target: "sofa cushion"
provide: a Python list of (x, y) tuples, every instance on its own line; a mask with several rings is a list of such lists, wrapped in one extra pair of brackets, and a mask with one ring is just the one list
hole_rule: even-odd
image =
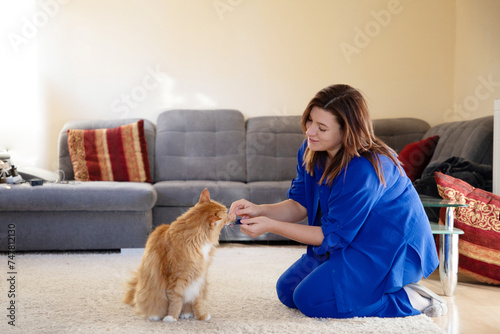
[(390, 118), (388, 119), (375, 119), (373, 123), (375, 135), (398, 153), (407, 145), (430, 136), (423, 136), (430, 127), (428, 123), (422, 120), (414, 118)]
[(425, 168), (428, 164), (432, 156), (440, 136), (433, 136), (414, 143), (409, 144), (405, 146), (398, 156), (398, 159), (402, 162), (403, 168), (408, 176), (412, 182), (419, 178)]
[(239, 111), (233, 110), (169, 110), (158, 115), (155, 160), (156, 164), (155, 181), (182, 180), (242, 181), (246, 179), (245, 134), (245, 124), (243, 115)]
[(0, 211), (17, 211), (21, 212), (30, 211), (69, 211), (76, 212), (90, 211), (94, 212), (105, 211), (147, 211), (151, 210), (157, 199), (156, 191), (151, 184), (138, 182), (116, 182), (106, 181), (84, 182), (73, 181), (69, 183), (46, 183), (42, 186), (31, 186), (27, 183), (13, 186), (8, 189), (0, 186)]
[(287, 199), (287, 195), (289, 188), (291, 184), (291, 179), (286, 181), (280, 181), (272, 182), (266, 181), (254, 182), (248, 183), (249, 192), (249, 196), (247, 199), (253, 203), (258, 204), (262, 204), (275, 203), (283, 201)]
[(249, 198), (249, 193), (247, 185), (243, 182), (225, 181), (216, 181), (195, 180), (191, 181), (162, 181), (154, 184), (158, 197), (156, 207), (190, 207), (197, 203), (199, 199), (201, 191), (206, 188), (209, 190), (211, 199), (219, 202), (229, 207), (233, 201), (243, 198)]
[[(152, 211), (146, 211), (21, 211), (4, 211), (2, 215), (2, 220), (12, 222), (16, 227), (16, 251), (60, 251), (119, 250), (125, 248), (143, 248), (152, 227)], [(0, 238), (0, 251), (8, 251), (7, 238)], [(0, 235), (7, 235), (7, 224), (0, 224)]]
[(151, 178), (146, 141), (144, 134), (144, 121), (140, 120), (131, 124), (123, 125), (115, 128), (86, 130), (78, 129), (70, 129), (67, 131), (68, 135), (68, 147), (73, 166), (75, 180), (80, 181), (118, 181), (151, 182)]
[(291, 181), (296, 175), (297, 153), (305, 137), (302, 131), (301, 122), (301, 116), (266, 116), (247, 119), (247, 136), (246, 140), (247, 160), (247, 182), (264, 181)]
[[(64, 180), (75, 180), (73, 167), (68, 147), (68, 136), (67, 131), (70, 129), (104, 129), (113, 128), (139, 121), (141, 119), (132, 119), (97, 120), (79, 120), (67, 122), (63, 127), (59, 135), (58, 158), (58, 169), (61, 173)], [(150, 175), (154, 176), (154, 161), (155, 141), (156, 133), (155, 126), (151, 121), (143, 120), (144, 130), (144, 135), (147, 144), (148, 158), (150, 170)]]
[(435, 165), (440, 163), (452, 157), (459, 157), (469, 161), (481, 164), (492, 165), (493, 157), (493, 115), (466, 121), (444, 123), (433, 127), (426, 132), (423, 138), (439, 135), (440, 138), (427, 168), (435, 168)]
[[(492, 284), (500, 284), (500, 222), (499, 218), (500, 208), (500, 197), (489, 192), (476, 188), (465, 182), (448, 175), (436, 172), (435, 177), (439, 193), (443, 199), (449, 199), (468, 204), (468, 207), (455, 209), (454, 226), (465, 231), (459, 241), (459, 271), (480, 281)], [(445, 217), (445, 208), (441, 208), (440, 224), (443, 224)]]

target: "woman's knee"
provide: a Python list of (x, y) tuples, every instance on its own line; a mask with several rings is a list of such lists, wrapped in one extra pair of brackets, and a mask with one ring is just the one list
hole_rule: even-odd
[(297, 309), (307, 317), (318, 317), (317, 307), (318, 307), (316, 299), (317, 296), (312, 295), (308, 288), (304, 288), (304, 285), (298, 285), (293, 294), (293, 302)]
[(301, 282), (296, 288), (293, 294), (293, 301), (297, 308), (305, 315), (309, 317), (330, 317), (332, 315), (337, 313), (336, 300), (335, 295), (328, 270), (330, 269), (324, 264), (323, 264)]
[(340, 317), (337, 309), (336, 302), (334, 298), (325, 298), (326, 296), (315, 294), (311, 294), (308, 289), (302, 289), (300, 284), (295, 291), (293, 295), (293, 299), (297, 309), (303, 314), (308, 317), (317, 318), (333, 318)]
[(309, 274), (312, 269), (310, 264), (310, 260), (305, 253), (300, 259), (299, 259), (285, 271), (277, 281), (276, 288), (279, 300), (285, 305), (291, 308), (295, 308), (295, 305), (293, 301), (293, 294), (298, 284)]
[(291, 278), (284, 276), (286, 275), (282, 275), (278, 280), (276, 285), (276, 289), (279, 300), (286, 306), (292, 308), (296, 308), (296, 307), (293, 300), (293, 296), (296, 284), (291, 284), (290, 279)]

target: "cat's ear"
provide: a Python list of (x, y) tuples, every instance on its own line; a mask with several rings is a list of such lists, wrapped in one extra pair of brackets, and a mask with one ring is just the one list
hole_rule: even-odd
[(199, 202), (197, 203), (201, 203), (210, 202), (210, 195), (208, 189), (205, 188), (202, 192), (200, 196)]

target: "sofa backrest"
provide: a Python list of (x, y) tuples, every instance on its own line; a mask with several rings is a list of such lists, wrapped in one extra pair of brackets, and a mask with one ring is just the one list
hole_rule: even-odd
[(429, 130), (430, 126), (428, 123), (422, 120), (414, 118), (390, 118), (388, 119), (375, 119), (373, 122), (375, 135), (396, 151), (398, 153), (407, 145), (427, 137), (422, 136)]
[(247, 120), (247, 142), (247, 182), (264, 181), (283, 181), (292, 180), (296, 175), (297, 153), (300, 146), (305, 138), (301, 126), (301, 116), (264, 116), (251, 118)]
[(466, 160), (480, 164), (492, 165), (493, 161), (493, 130), (494, 116), (487, 116), (485, 117), (463, 121), (443, 123), (433, 127), (424, 134), (424, 139), (431, 136), (440, 135), (439, 139), (433, 155), (428, 165), (429, 166), (442, 162), (452, 157), (460, 157)]
[[(115, 128), (124, 125), (130, 124), (140, 120), (141, 119), (132, 119), (95, 120), (78, 120), (67, 122), (63, 127), (59, 135), (58, 150), (58, 169), (64, 173), (64, 180), (74, 180), (74, 174), (70, 154), (69, 155), (67, 130), (72, 129), (82, 129), (86, 130)], [(154, 172), (154, 161), (155, 143), (156, 129), (154, 124), (148, 120), (144, 120), (144, 135), (146, 140), (151, 175), (153, 178)]]
[(246, 177), (245, 136), (245, 122), (242, 113), (236, 110), (227, 110), (171, 110), (163, 112), (158, 116), (157, 125), (155, 160), (155, 181), (184, 180), (245, 181)]

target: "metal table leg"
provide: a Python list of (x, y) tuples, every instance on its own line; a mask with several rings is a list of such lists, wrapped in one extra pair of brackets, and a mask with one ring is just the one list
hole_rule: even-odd
[[(439, 252), (440, 262), (439, 267), (440, 279), (442, 287), (446, 296), (453, 296), (457, 284), (458, 266), (458, 260), (459, 256), (458, 249), (458, 244), (459, 236), (456, 234), (442, 234), (440, 237), (440, 245)], [(448, 230), (453, 230), (454, 224), (454, 215), (452, 207), (447, 207), (446, 212), (445, 224)]]

